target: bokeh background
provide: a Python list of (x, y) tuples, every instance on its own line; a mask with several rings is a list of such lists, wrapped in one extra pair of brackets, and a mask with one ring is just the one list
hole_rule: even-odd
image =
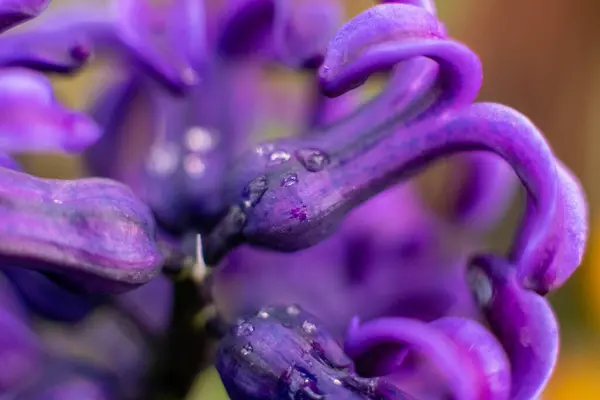
[[(587, 191), (591, 208), (592, 233), (586, 261), (574, 278), (552, 298), (561, 322), (562, 332), (562, 349), (559, 363), (550, 386), (544, 396), (544, 400), (600, 399), (600, 269), (597, 265), (600, 259), (600, 220), (597, 216), (600, 204), (600, 25), (600, 0), (438, 0), (439, 14), (453, 36), (473, 48), (481, 56), (485, 74), (480, 100), (499, 102), (512, 106), (530, 117), (545, 134), (557, 154), (581, 179)], [(55, 79), (58, 97), (72, 107), (84, 109), (106, 75), (101, 68), (92, 68), (74, 77)], [(64, 178), (80, 176), (86, 173), (77, 157), (39, 156), (23, 158), (25, 166), (38, 175)], [(189, 399), (226, 399), (215, 372), (210, 370), (200, 376)], [(345, 0), (349, 17), (374, 3), (367, 0)], [(423, 186), (435, 203), (437, 192), (435, 172)], [(53, 9), (75, 3), (92, 2), (96, 0), (54, 0)], [(508, 218), (499, 233), (511, 231), (515, 218)]]

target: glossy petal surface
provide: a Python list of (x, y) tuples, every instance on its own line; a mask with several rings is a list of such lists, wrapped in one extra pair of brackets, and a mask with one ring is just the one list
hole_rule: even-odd
[(351, 399), (409, 399), (403, 394), (383, 380), (360, 378), (354, 374), (352, 363), (329, 334), (323, 329), (320, 321), (296, 306), (267, 307), (248, 319), (240, 322), (220, 343), (216, 366), (230, 397), (236, 399), (320, 398), (324, 397)]
[(161, 259), (154, 240), (154, 224), (148, 209), (124, 186), (107, 180), (95, 179), (72, 181), (43, 180), (24, 174), (0, 168), (0, 215), (4, 222), (0, 231), (0, 252), (2, 262), (15, 267), (37, 269), (67, 280), (81, 290), (95, 292), (119, 292), (147, 282), (157, 274), (161, 265)]

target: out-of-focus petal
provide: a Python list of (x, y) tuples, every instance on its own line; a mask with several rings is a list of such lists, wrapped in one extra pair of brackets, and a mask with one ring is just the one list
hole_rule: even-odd
[(407, 351), (413, 351), (422, 354), (437, 371), (445, 382), (447, 389), (453, 398), (464, 399), (484, 398), (489, 399), (508, 399), (510, 392), (510, 377), (508, 361), (500, 345), (492, 335), (476, 322), (458, 318), (443, 318), (428, 324), (415, 320), (400, 318), (380, 318), (361, 325), (355, 318), (348, 331), (344, 347), (348, 355), (352, 357), (357, 365), (361, 365), (361, 360), (377, 349), (386, 346), (386, 352), (379, 352), (383, 356), (374, 358), (370, 376), (377, 375), (381, 376), (393, 374), (402, 368), (402, 364)]
[(183, 87), (196, 84), (199, 79), (197, 75), (199, 69), (205, 61), (206, 46), (204, 5), (202, 1), (194, 0), (181, 0), (158, 3), (154, 3), (143, 0), (117, 0), (112, 3), (119, 22), (120, 33), (123, 39), (134, 51), (138, 52), (140, 59), (145, 61), (169, 81)]
[(9, 169), (17, 171), (21, 171), (21, 167), (17, 161), (9, 155), (1, 151), (0, 152), (0, 167)]
[(17, 66), (31, 68), (43, 71), (65, 73), (73, 72), (82, 67), (91, 55), (92, 45), (85, 36), (78, 32), (61, 32), (45, 30), (41, 32), (25, 30), (0, 36), (0, 66)]
[(116, 296), (115, 301), (121, 310), (125, 310), (130, 317), (141, 325), (146, 332), (159, 335), (166, 331), (170, 322), (173, 302), (173, 284), (169, 279), (163, 276), (160, 276), (143, 286), (124, 294)]
[(518, 273), (514, 266), (499, 258), (488, 256), (481, 256), (475, 258), (469, 272), (469, 278), (476, 297), (486, 316), (492, 331), (503, 346), (509, 358), (512, 372), (512, 383), (511, 400), (526, 400), (538, 398), (550, 377), (557, 360), (559, 344), (558, 326), (553, 312), (547, 300), (533, 291), (523, 288), (518, 279)]
[(40, 316), (53, 320), (67, 322), (76, 322), (84, 318), (91, 312), (102, 302), (102, 298), (95, 296), (73, 292), (59, 285), (39, 272), (20, 268), (15, 268), (3, 267), (2, 270), (9, 278), (17, 290), (21, 298), (26, 304), (29, 309)]
[(239, 0), (231, 2), (226, 13), (226, 17), (217, 39), (217, 51), (225, 57), (256, 56), (267, 56), (295, 69), (308, 66), (318, 66), (321, 61), (329, 40), (333, 35), (341, 20), (342, 12), (339, 1), (335, 0), (316, 1), (310, 0), (295, 2), (276, 0)]
[(324, 396), (328, 398), (353, 399), (408, 399), (404, 395), (387, 382), (377, 378), (360, 378), (354, 373), (351, 361), (323, 327), (320, 321), (297, 306), (291, 305), (265, 308), (250, 318), (239, 322), (226, 337), (221, 340), (217, 357), (216, 366), (229, 396), (234, 399), (318, 398)]
[(15, 398), (27, 400), (80, 400), (84, 399), (95, 400), (110, 400), (115, 399), (116, 393), (113, 386), (113, 378), (104, 371), (93, 366), (67, 360), (52, 360), (44, 367), (44, 373), (35, 380), (22, 389), (15, 392)]
[(501, 217), (505, 215), (516, 193), (518, 181), (512, 168), (503, 160), (499, 157), (483, 153), (475, 152), (471, 154), (465, 154), (460, 161), (463, 172), (459, 182), (455, 179), (451, 178), (447, 188), (448, 192), (457, 194), (455, 199), (451, 200), (450, 218), (454, 223), (458, 223), (473, 231), (484, 231), (495, 225)]
[(43, 76), (27, 70), (19, 69), (12, 69), (0, 71), (0, 150), (14, 152), (80, 152), (98, 139), (100, 131), (96, 124), (84, 114), (66, 109), (54, 99), (50, 82)]
[(148, 372), (152, 364), (149, 338), (142, 331), (146, 328), (135, 325), (127, 314), (115, 309), (105, 308), (99, 308), (98, 310), (76, 325), (50, 323), (38, 324), (38, 332), (45, 348), (50, 357), (57, 359), (77, 359), (92, 367), (98, 368), (114, 378), (112, 384), (113, 389), (118, 389), (121, 395), (115, 398), (131, 398), (130, 395), (139, 395), (143, 388), (141, 383)]
[(51, 1), (52, 0), (0, 0), (0, 32), (4, 31), (14, 26), (37, 16), (44, 11)]
[(34, 269), (49, 273), (72, 284), (77, 289), (89, 292), (119, 292), (134, 288), (147, 282), (158, 274), (162, 260), (155, 242), (154, 222), (149, 210), (123, 184), (101, 179), (88, 179), (73, 181), (43, 180), (23, 173), (0, 169), (0, 215), (3, 222), (0, 232), (0, 259), (4, 265)]
[(2, 307), (0, 311), (0, 356), (1, 361), (0, 365), (0, 391), (6, 391), (21, 386), (32, 378), (39, 371), (43, 358), (42, 349), (34, 333), (26, 323), (17, 315)]
[(341, 337), (352, 317), (358, 315), (361, 319), (368, 320), (382, 315), (408, 317), (428, 321), (447, 315), (475, 316), (471, 294), (464, 280), (465, 248), (459, 248), (460, 244), (448, 252), (443, 250), (446, 232), (420, 201), (413, 185), (402, 185), (381, 193), (352, 211), (333, 237), (311, 248), (289, 254), (242, 247), (233, 251), (213, 274), (213, 283), (215, 303), (223, 315), (232, 320), (246, 312), (258, 309), (266, 304), (295, 303), (324, 321), (325, 326), (335, 337)]

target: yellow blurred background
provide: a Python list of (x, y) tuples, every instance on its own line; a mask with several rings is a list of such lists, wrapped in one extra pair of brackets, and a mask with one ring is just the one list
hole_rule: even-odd
[[(484, 86), (479, 99), (503, 103), (516, 108), (531, 118), (546, 135), (558, 156), (580, 177), (587, 191), (591, 207), (592, 221), (596, 221), (597, 210), (600, 200), (600, 136), (596, 133), (600, 127), (600, 59), (600, 0), (438, 0), (439, 13), (452, 36), (473, 48), (481, 57), (485, 71)], [(595, 265), (600, 258), (600, 235), (595, 234), (600, 225), (593, 223), (592, 236), (586, 261), (574, 278), (552, 299), (561, 321), (563, 344), (558, 368), (543, 400), (600, 399), (600, 306), (600, 270)], [(55, 79), (59, 97), (72, 107), (83, 108), (92, 89), (89, 84), (97, 81), (94, 69), (89, 69), (78, 76)], [(76, 157), (25, 157), (26, 167), (43, 176), (71, 177), (81, 174), (81, 165)], [(209, 371), (199, 379), (190, 399), (218, 399), (225, 398), (214, 371)], [(366, 0), (345, 0), (349, 17), (374, 3)], [(55, 0), (52, 9), (70, 3), (82, 4), (82, 0)]]

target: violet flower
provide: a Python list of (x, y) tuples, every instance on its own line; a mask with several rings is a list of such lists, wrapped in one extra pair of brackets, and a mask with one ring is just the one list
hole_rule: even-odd
[[(483, 78), (478, 57), (465, 46), (449, 38), (431, 0), (383, 1), (335, 30), (340, 13), (336, 2), (245, 0), (227, 2), (225, 12), (206, 15), (201, 0), (178, 0), (160, 5), (139, 0), (115, 1), (113, 9), (72, 9), (31, 29), (0, 38), (0, 97), (7, 104), (0, 120), (0, 215), (5, 223), (0, 229), (0, 262), (21, 275), (7, 274), (36, 312), (60, 320), (80, 320), (98, 305), (83, 303), (62, 313), (38, 307), (59, 287), (36, 281), (36, 271), (69, 288), (93, 294), (132, 292), (113, 299), (112, 308), (128, 314), (141, 330), (163, 332), (168, 311), (157, 320), (143, 316), (150, 299), (168, 307), (169, 292), (156, 277), (163, 263), (155, 238), (154, 216), (161, 235), (172, 234), (177, 241), (200, 231), (206, 261), (216, 268), (213, 292), (217, 305), (231, 320), (245, 315), (221, 341), (215, 364), (232, 399), (326, 398), (357, 399), (437, 398), (530, 400), (538, 397), (555, 365), (559, 328), (544, 295), (562, 285), (580, 264), (587, 235), (587, 208), (579, 183), (557, 159), (536, 127), (517, 111), (497, 104), (473, 104)], [(248, 151), (264, 94), (259, 83), (264, 66), (275, 64), (313, 73), (316, 84), (311, 112), (300, 135), (263, 143)], [(86, 118), (56, 105), (45, 79), (23, 68), (73, 73), (89, 55), (90, 47), (113, 58), (113, 67), (123, 75), (104, 92), (91, 111), (102, 132)], [(460, 184), (447, 222), (427, 212), (406, 180), (438, 159), (456, 154), (468, 167), (467, 179)], [(84, 151), (94, 174), (121, 180), (131, 187), (96, 178), (74, 181), (42, 180), (23, 173), (7, 153), (29, 151)], [(91, 379), (99, 399), (124, 386), (123, 380), (112, 381), (84, 368), (71, 368), (73, 357), (60, 346), (45, 361), (46, 368), (64, 357), (70, 362), (56, 368), (60, 376), (44, 373), (28, 386), (14, 389), (32, 398), (84, 396), (77, 386), (71, 391), (70, 378)], [(503, 214), (517, 176), (528, 192), (526, 211), (507, 255), (491, 256), (473, 236), (482, 233)], [(98, 369), (137, 384), (146, 350), (143, 339), (122, 348)], [(386, 73), (388, 84), (376, 98), (352, 109), (357, 91), (375, 73)], [(9, 313), (7, 343), (27, 337), (26, 317)], [(77, 332), (86, 349), (110, 353), (102, 339), (88, 332)], [(468, 240), (449, 240), (457, 230), (470, 232)], [(131, 122), (134, 107), (151, 110)], [(26, 351), (38, 343), (34, 338), (20, 346)], [(60, 382), (58, 395), (46, 382)], [(121, 337), (118, 328), (103, 338)], [(58, 292), (68, 302), (68, 293)]]
[[(418, 398), (445, 398), (534, 399), (539, 396), (553, 368), (558, 350), (558, 327), (544, 295), (562, 284), (580, 264), (587, 234), (587, 207), (577, 180), (555, 158), (541, 134), (524, 116), (506, 107), (493, 104), (471, 104), (479, 88), (480, 70), (476, 57), (465, 47), (448, 39), (431, 11), (431, 4), (404, 5), (392, 3), (371, 8), (345, 25), (331, 42), (320, 72), (323, 91), (336, 96), (361, 85), (373, 72), (392, 69), (389, 86), (381, 95), (351, 116), (303, 137), (270, 142), (245, 155), (230, 175), (229, 194), (232, 208), (204, 241), (205, 254), (212, 263), (241, 243), (291, 252), (314, 246), (335, 234), (346, 215), (358, 205), (441, 157), (459, 152), (485, 150), (504, 159), (529, 192), (526, 213), (507, 257), (476, 257), (468, 270), (464, 261), (460, 272), (470, 283), (488, 329), (470, 319), (442, 315), (432, 320), (369, 315), (372, 320), (363, 324), (355, 318), (346, 335), (344, 349), (362, 376), (379, 377)], [(345, 383), (357, 377), (350, 363), (338, 364), (315, 358), (313, 346), (322, 347), (321, 339), (307, 339), (307, 335), (329, 330), (331, 312), (325, 311), (325, 322), (314, 322), (313, 317), (293, 318), (302, 313), (296, 305), (261, 310), (253, 318), (239, 322), (221, 344), (217, 367), (228, 391), (235, 398), (274, 398), (289, 397), (320, 398), (402, 398), (400, 394), (384, 395), (364, 392)], [(321, 272), (336, 256), (323, 251), (307, 262), (323, 261), (314, 268), (290, 265), (292, 272), (280, 282), (274, 277), (246, 299), (277, 301), (268, 296), (295, 297), (320, 311), (311, 289), (323, 280), (335, 283), (335, 273)], [(487, 159), (478, 154), (473, 161), (490, 167), (502, 177), (489, 186), (471, 185), (470, 199), (476, 202), (499, 189), (495, 184), (507, 181), (497, 159)], [(408, 80), (398, 63), (413, 59), (405, 68), (421, 68), (426, 82)], [(270, 263), (280, 257), (279, 268), (288, 267), (282, 256), (255, 258)], [(233, 281), (244, 259), (241, 255), (229, 275)], [(412, 267), (410, 258), (397, 277), (406, 277)], [(338, 289), (322, 296), (321, 303), (340, 295)], [(439, 67), (432, 70), (419, 56), (433, 59)], [(260, 274), (264, 264), (257, 260), (253, 272)], [(482, 176), (474, 176), (472, 182), (481, 182)], [(485, 214), (481, 206), (471, 209)], [(418, 278), (407, 285), (420, 285)], [(286, 286), (297, 293), (286, 294)], [(301, 333), (303, 324), (311, 328)]]

